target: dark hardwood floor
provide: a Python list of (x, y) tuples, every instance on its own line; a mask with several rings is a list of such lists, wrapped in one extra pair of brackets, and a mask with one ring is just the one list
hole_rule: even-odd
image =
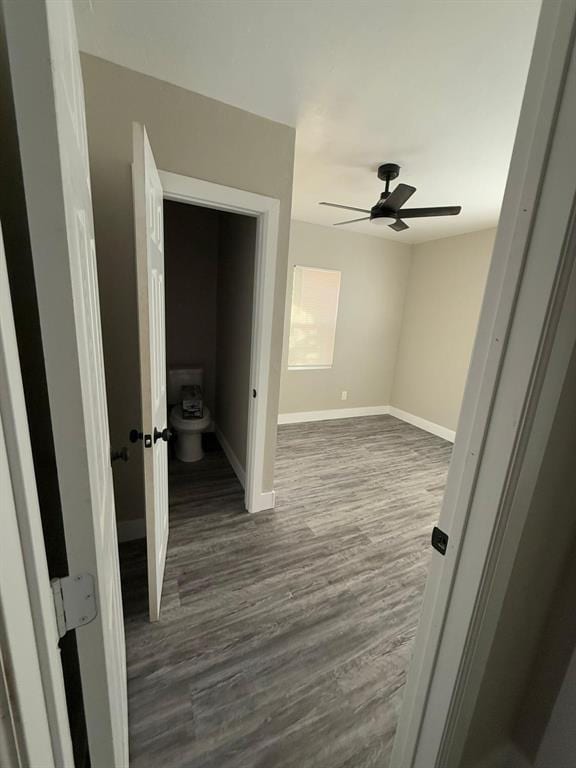
[(242, 512), (242, 490), (223, 454), (212, 446), (200, 464), (170, 463), (170, 535), (161, 621), (148, 624), (144, 541), (121, 546), (127, 645), (131, 766), (167, 768), (387, 768), (431, 551), (429, 539), (442, 496), (452, 445), (387, 415), (280, 427), (276, 467), (277, 510), (251, 515)]

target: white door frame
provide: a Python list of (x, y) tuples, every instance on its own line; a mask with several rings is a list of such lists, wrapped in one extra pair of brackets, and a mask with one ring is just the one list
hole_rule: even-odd
[[(251, 513), (274, 507), (274, 490), (264, 491), (263, 484), (267, 414), (269, 403), (269, 376), (272, 353), (272, 331), (276, 270), (280, 203), (277, 199), (170, 172), (159, 171), (165, 199), (256, 217), (257, 227), (252, 323), (252, 336), (250, 370), (249, 403), (245, 485), (245, 507)], [(255, 390), (257, 394), (255, 398), (250, 395)]]
[(37, 299), (69, 576), (88, 572), (94, 577), (97, 612), (93, 620), (75, 629), (91, 763), (94, 768), (128, 764), (127, 679), (120, 579), (101, 330), (82, 74), (76, 35), (72, 0), (2, 3), (7, 44)]
[(572, 148), (576, 118), (576, 57), (575, 53), (576, 5), (570, 2), (543, 5), (469, 375), (439, 524), (450, 536), (445, 558), (434, 552), (393, 751), (391, 768), (458, 768), (490, 648), (494, 638), (504, 598), (576, 336), (576, 156)]

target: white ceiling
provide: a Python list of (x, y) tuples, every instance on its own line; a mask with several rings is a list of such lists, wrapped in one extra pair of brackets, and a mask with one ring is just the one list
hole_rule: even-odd
[(462, 204), (460, 217), (411, 221), (409, 230), (400, 233), (365, 222), (346, 229), (411, 243), (487, 228), (497, 222), (527, 72), (539, 6), (538, 0), (427, 0), (395, 2), (369, 0), (76, 0), (80, 47), (87, 52), (297, 128), (293, 218), (327, 225), (356, 215), (316, 205), (321, 199), (364, 208), (374, 205), (383, 186), (374, 173), (380, 162), (398, 162), (403, 168), (399, 179), (418, 188), (408, 206)]

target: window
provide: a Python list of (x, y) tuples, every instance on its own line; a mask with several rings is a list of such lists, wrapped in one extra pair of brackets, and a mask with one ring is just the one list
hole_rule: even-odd
[(294, 266), (289, 344), (288, 369), (304, 369), (327, 368), (332, 367), (341, 275), (341, 271), (299, 266)]

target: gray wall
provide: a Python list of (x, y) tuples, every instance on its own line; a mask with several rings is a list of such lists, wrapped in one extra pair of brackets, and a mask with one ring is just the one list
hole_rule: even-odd
[[(116, 447), (126, 444), (129, 429), (141, 424), (131, 169), (132, 153), (132, 121), (145, 123), (158, 168), (277, 198), (281, 204), (274, 321), (272, 331), (274, 349), (270, 370), (270, 397), (267, 417), (266, 456), (264, 471), (264, 491), (272, 489), (284, 314), (295, 133), (294, 129), (89, 55), (82, 55), (95, 223), (109, 414), (112, 445)], [(135, 449), (129, 463), (114, 469), (117, 518), (126, 519), (141, 517), (144, 509), (142, 454)]]
[(570, 662), (565, 674), (560, 691), (556, 699), (552, 713), (545, 730), (535, 764), (536, 768), (547, 768), (558, 765), (572, 766), (576, 755), (576, 647), (574, 647)]
[[(525, 691), (525, 695), (513, 731), (513, 739), (524, 754), (532, 761), (538, 756), (537, 765), (541, 768), (549, 766), (569, 766), (576, 762), (576, 609), (576, 537), (568, 553), (566, 565), (559, 578)], [(572, 503), (576, 511), (576, 487), (572, 488)]]
[[(411, 259), (410, 247), (403, 244), (299, 221), (293, 221), (291, 229), (286, 308), (284, 355), (279, 413), (285, 413), (389, 404), (405, 294)], [(342, 271), (333, 365), (331, 369), (289, 371), (287, 365), (293, 267), (294, 263)], [(341, 401), (341, 390), (348, 391), (348, 400)]]
[(255, 256), (256, 238), (256, 219), (245, 216), (220, 213), (219, 258), (218, 267), (217, 374), (215, 417), (216, 423), (243, 468), (246, 469), (246, 449), (248, 422), (248, 406)]
[(573, 616), (576, 599), (576, 570), (573, 566), (576, 527), (576, 350), (564, 386), (550, 437), (514, 565), (498, 627), (484, 671), (482, 683), (467, 741), (463, 764), (473, 766), (501, 745), (512, 740), (531, 762), (536, 753), (563, 675), (576, 642), (576, 626)]
[(204, 395), (207, 406), (214, 412), (216, 372), (216, 344), (219, 212), (205, 208), (165, 200), (164, 213), (166, 335), (166, 355), (167, 367), (192, 365), (204, 368)]
[(413, 246), (411, 268), (403, 318), (391, 403), (395, 407), (452, 430), (456, 429), (495, 236), (495, 230), (488, 230), (438, 240)]

